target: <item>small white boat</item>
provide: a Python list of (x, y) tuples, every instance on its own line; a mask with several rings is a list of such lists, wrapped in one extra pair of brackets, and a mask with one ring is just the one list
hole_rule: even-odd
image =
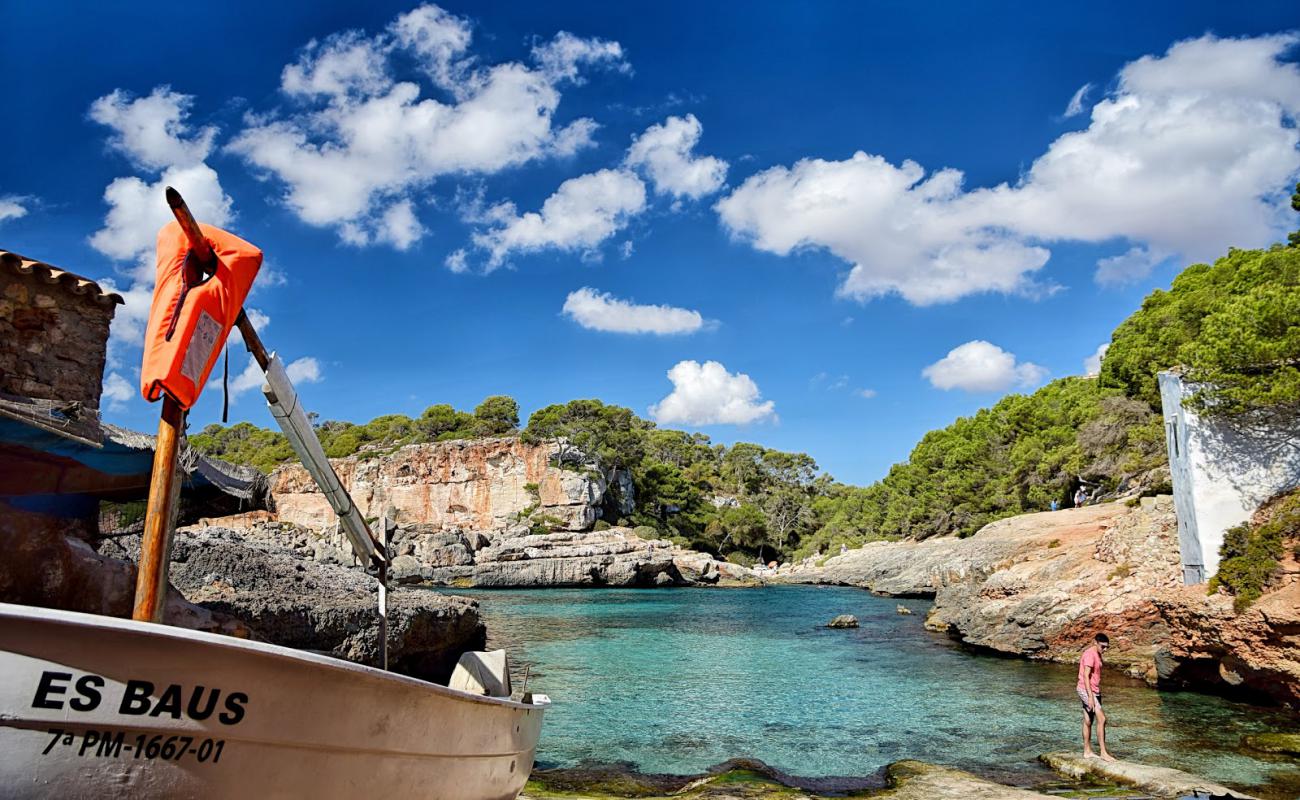
[(350, 798), (515, 799), (532, 768), (547, 699), (542, 696), (522, 702), (468, 693), (357, 664), (277, 646), (154, 624), (0, 603), (0, 798), (25, 798)]

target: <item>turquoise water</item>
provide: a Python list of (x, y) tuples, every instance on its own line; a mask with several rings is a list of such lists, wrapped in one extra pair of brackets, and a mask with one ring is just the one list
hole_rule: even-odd
[[(552, 696), (538, 755), (541, 767), (626, 763), (646, 772), (693, 774), (732, 757), (753, 756), (793, 774), (809, 776), (864, 776), (895, 760), (911, 758), (962, 767), (1017, 783), (1043, 778), (1035, 760), (1041, 752), (1078, 747), (1080, 719), (1073, 667), (972, 654), (921, 627), (928, 602), (884, 599), (856, 589), (821, 587), (773, 587), (743, 590), (522, 590), (458, 592), (479, 598), (493, 647), (509, 648), (517, 684), (526, 664), (530, 672), (529, 688)], [(1300, 797), (1300, 764), (1251, 755), (1238, 747), (1243, 734), (1294, 726), (1288, 716), (1199, 694), (1157, 692), (1136, 681), (1107, 672), (1102, 694), (1111, 719), (1109, 745), (1119, 757), (1169, 765), (1276, 797)], [(840, 612), (855, 614), (863, 626), (854, 631), (819, 628)], [(900, 603), (916, 612), (908, 617), (895, 612)]]

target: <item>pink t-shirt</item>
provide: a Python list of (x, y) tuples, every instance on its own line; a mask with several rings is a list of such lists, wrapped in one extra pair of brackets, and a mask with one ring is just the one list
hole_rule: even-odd
[[(1090, 687), (1093, 694), (1098, 694), (1100, 690), (1102, 661), (1097, 647), (1093, 645), (1084, 650), (1080, 660), (1078, 675), (1077, 689), (1083, 691)], [(1092, 674), (1087, 673), (1090, 666)]]

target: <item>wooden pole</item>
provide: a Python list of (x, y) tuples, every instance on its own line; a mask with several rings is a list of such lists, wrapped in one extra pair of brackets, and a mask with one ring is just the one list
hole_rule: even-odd
[(142, 538), (132, 619), (140, 621), (161, 622), (166, 599), (170, 543), (174, 522), (177, 481), (177, 458), (184, 417), (183, 409), (173, 398), (164, 394), (150, 484), (144, 531)]

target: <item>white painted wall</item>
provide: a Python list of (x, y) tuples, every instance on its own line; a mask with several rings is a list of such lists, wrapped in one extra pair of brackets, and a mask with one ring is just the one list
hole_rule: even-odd
[(1300, 430), (1259, 432), (1245, 430), (1224, 421), (1202, 418), (1183, 406), (1183, 401), (1193, 390), (1177, 372), (1163, 372), (1158, 375), (1178, 526), (1185, 584), (1204, 583), (1217, 572), (1224, 535), (1228, 529), (1248, 519), (1262, 503), (1277, 494), (1300, 486)]

